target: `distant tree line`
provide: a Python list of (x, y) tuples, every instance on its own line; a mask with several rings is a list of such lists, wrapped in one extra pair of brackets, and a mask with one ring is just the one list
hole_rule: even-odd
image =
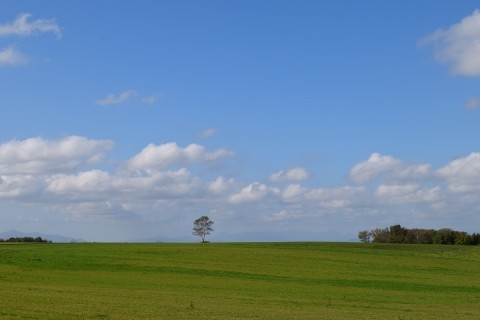
[(398, 224), (388, 227), (390, 228), (378, 228), (370, 230), (363, 230), (358, 233), (359, 240), (363, 242), (384, 243), (395, 243), (418, 244), (426, 244), (467, 245), (480, 245), (480, 233), (469, 234), (463, 231), (457, 231), (447, 228), (443, 228), (438, 230), (430, 229), (407, 229)]
[(41, 237), (32, 238), (34, 237), (11, 237), (8, 239), (0, 239), (0, 242), (16, 242), (14, 243), (21, 242), (25, 242), (44, 243), (52, 243), (52, 241), (46, 239), (42, 239)]

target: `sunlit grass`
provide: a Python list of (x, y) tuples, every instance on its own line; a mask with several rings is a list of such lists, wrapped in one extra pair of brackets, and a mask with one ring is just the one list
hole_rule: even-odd
[(340, 243), (268, 243), (212, 244), (42, 244), (0, 245), (0, 319), (299, 319), (477, 319), (480, 302), (480, 247), (420, 245), (387, 245)]

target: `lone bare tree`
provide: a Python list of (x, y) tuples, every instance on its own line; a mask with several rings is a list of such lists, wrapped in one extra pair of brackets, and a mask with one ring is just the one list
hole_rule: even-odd
[(195, 220), (193, 224), (194, 224), (193, 231), (193, 235), (201, 237), (202, 241), (202, 243), (203, 243), (207, 242), (205, 240), (206, 236), (210, 234), (210, 233), (215, 230), (211, 227), (214, 223), (214, 222), (210, 220), (208, 216), (201, 216), (201, 217)]

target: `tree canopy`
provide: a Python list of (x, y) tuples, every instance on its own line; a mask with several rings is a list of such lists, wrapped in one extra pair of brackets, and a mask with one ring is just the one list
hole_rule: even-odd
[(32, 238), (34, 237), (11, 237), (8, 239), (0, 239), (0, 242), (27, 242), (46, 243), (51, 243), (52, 241), (46, 239), (42, 239), (41, 237)]
[(202, 243), (206, 242), (206, 236), (211, 234), (211, 232), (215, 230), (211, 226), (215, 223), (211, 220), (210, 220), (208, 216), (201, 216), (201, 217), (195, 220), (193, 224), (194, 224), (193, 231), (193, 235), (201, 237), (202, 241)]
[(478, 233), (469, 234), (463, 231), (458, 231), (447, 228), (437, 230), (431, 229), (408, 229), (398, 225), (394, 225), (387, 228), (376, 228), (369, 231), (367, 230), (363, 230), (358, 233), (359, 240), (363, 242), (386, 243), (398, 243), (421, 244), (452, 244), (475, 245), (480, 244), (480, 234)]

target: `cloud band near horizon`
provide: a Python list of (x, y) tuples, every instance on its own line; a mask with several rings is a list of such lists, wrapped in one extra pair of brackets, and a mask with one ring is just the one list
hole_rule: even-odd
[(191, 166), (204, 166), (212, 162), (230, 161), (236, 155), (227, 149), (209, 150), (195, 143), (182, 148), (175, 143), (150, 144), (138, 153), (123, 161), (116, 161), (119, 165), (108, 170), (102, 169), (109, 161), (107, 155), (115, 143), (108, 140), (94, 140), (83, 137), (70, 136), (59, 140), (48, 140), (36, 137), (20, 141), (14, 140), (0, 144), (0, 199), (7, 199), (16, 203), (41, 205), (62, 213), (81, 219), (107, 215), (112, 219), (141, 219), (145, 216), (155, 219), (162, 219), (162, 214), (156, 211), (158, 206), (167, 207), (176, 212), (195, 203), (201, 212), (211, 212), (220, 208), (237, 216), (251, 215), (249, 219), (272, 223), (336, 215), (362, 220), (373, 216), (386, 220), (392, 209), (405, 208), (404, 217), (432, 216), (443, 215), (454, 219), (460, 214), (466, 214), (479, 205), (480, 201), (475, 195), (480, 191), (480, 153), (475, 152), (452, 161), (435, 170), (430, 164), (410, 164), (391, 156), (374, 153), (366, 160), (355, 165), (349, 173), (350, 179), (342, 186), (316, 187), (302, 183), (309, 175), (305, 168), (295, 167), (271, 174), (267, 181), (242, 182), (236, 177), (222, 175), (221, 168), (213, 174), (206, 175)]

